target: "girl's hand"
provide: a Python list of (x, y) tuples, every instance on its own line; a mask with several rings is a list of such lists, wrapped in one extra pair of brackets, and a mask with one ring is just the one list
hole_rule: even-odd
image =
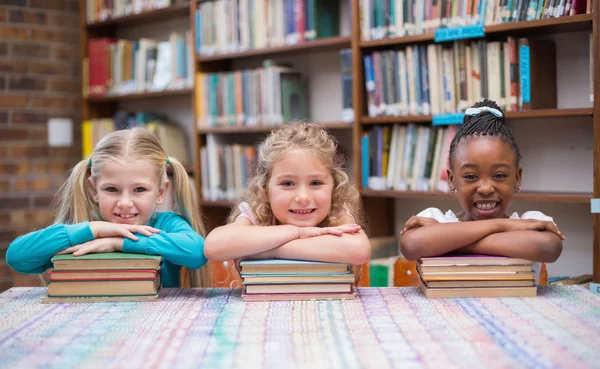
[(139, 233), (148, 236), (150, 236), (161, 231), (160, 230), (146, 225), (134, 225), (120, 224), (103, 221), (91, 221), (89, 225), (95, 238), (120, 237), (128, 238), (136, 242), (139, 239), (132, 233)]
[(123, 237), (106, 237), (104, 238), (99, 238), (86, 242), (82, 244), (70, 247), (58, 253), (59, 254), (72, 254), (75, 256), (79, 256), (91, 253), (119, 252), (121, 253), (124, 239)]
[(298, 227), (298, 239), (317, 237), (323, 235), (333, 235), (340, 236), (345, 233), (353, 234), (360, 232), (362, 226), (355, 224), (342, 224), (344, 225), (329, 227)]
[(424, 217), (412, 216), (405, 224), (403, 229), (402, 229), (400, 233), (403, 234), (411, 229), (439, 223), (438, 221), (433, 218)]
[(554, 222), (550, 221), (539, 220), (533, 219), (503, 219), (504, 229), (506, 231), (518, 231), (523, 230), (544, 231), (548, 231), (554, 233), (564, 241), (565, 237)]

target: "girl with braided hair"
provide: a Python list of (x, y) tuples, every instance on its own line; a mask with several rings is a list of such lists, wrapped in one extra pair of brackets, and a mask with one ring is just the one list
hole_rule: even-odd
[(516, 212), (509, 216), (508, 211), (513, 199), (513, 194), (521, 191), (522, 175), (521, 158), (517, 144), (506, 122), (502, 109), (493, 101), (485, 100), (466, 110), (463, 124), (452, 141), (449, 152), (448, 180), (449, 192), (457, 197), (462, 209), (456, 214), (449, 210), (445, 213), (436, 208), (428, 208), (408, 220), (401, 232), (401, 249), (403, 256), (410, 260), (453, 252), (485, 254), (519, 258), (541, 262), (555, 262), (562, 252), (562, 242), (565, 238), (551, 218), (538, 211), (529, 211), (519, 216)]

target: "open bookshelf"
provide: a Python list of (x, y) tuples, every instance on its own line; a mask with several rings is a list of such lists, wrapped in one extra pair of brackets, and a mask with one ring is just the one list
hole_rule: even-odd
[[(171, 33), (177, 33), (180, 37), (189, 27), (188, 18), (190, 10), (190, 2), (178, 1), (164, 7), (143, 10), (139, 12), (117, 15), (118, 4), (105, 2), (92, 10), (87, 8), (88, 0), (79, 0), (80, 16), (81, 48), (83, 79), (82, 121), (93, 127), (105, 118), (114, 119), (114, 130), (127, 124), (135, 117), (137, 124), (160, 122), (170, 125), (175, 124), (181, 132), (181, 136), (191, 138), (191, 124), (186, 133), (186, 121), (191, 121), (193, 86), (180, 81), (176, 84), (157, 87), (147, 84), (142, 88), (138, 88), (135, 68), (141, 65), (136, 58), (136, 52), (142, 38), (157, 43), (169, 38)], [(98, 73), (97, 64), (91, 69), (89, 64), (90, 56), (96, 49), (91, 54), (89, 40), (110, 39), (116, 42), (107, 47), (105, 65), (110, 65), (110, 80), (116, 75), (115, 64), (119, 64), (122, 79), (131, 78), (126, 89), (110, 89), (115, 83), (108, 82), (104, 93), (92, 93), (90, 77), (91, 73)], [(194, 175), (193, 157), (183, 149), (174, 154), (186, 167), (187, 174)], [(121, 40), (127, 44), (123, 49), (119, 49)], [(98, 140), (97, 133), (91, 133), (94, 140)], [(117, 111), (122, 120), (117, 124)], [(84, 155), (88, 154), (91, 148), (84, 149)], [(117, 59), (115, 52), (119, 51), (121, 59)], [(182, 105), (181, 101), (187, 102), (187, 107)], [(145, 56), (143, 63), (148, 66)], [(101, 131), (108, 129), (104, 125)], [(178, 41), (173, 37), (172, 42)], [(115, 49), (108, 48), (116, 45)]]
[[(334, 119), (316, 120), (328, 126), (335, 135), (344, 135), (350, 142), (347, 149), (348, 163), (356, 183), (361, 183), (361, 136), (377, 125), (385, 125), (415, 123), (420, 126), (432, 124), (433, 115), (381, 116), (368, 117), (367, 111), (363, 57), (375, 51), (394, 50), (413, 45), (425, 45), (434, 43), (434, 32), (407, 36), (361, 41), (360, 0), (349, 0), (351, 25), (349, 34), (293, 44), (217, 54), (201, 55), (194, 50), (193, 73), (207, 73), (238, 70), (259, 64), (264, 59), (290, 58), (299, 59), (298, 63), (310, 64), (312, 59), (307, 56), (322, 52), (325, 58), (335, 58), (339, 65), (339, 50), (349, 47), (352, 51), (352, 90), (354, 114), (354, 123), (338, 122)], [(134, 102), (167, 98), (186, 98), (191, 95), (194, 124), (191, 136), (193, 164), (188, 172), (193, 173), (201, 204), (209, 230), (223, 222), (234, 202), (230, 200), (206, 200), (202, 193), (200, 148), (205, 146), (208, 135), (217, 135), (226, 139), (240, 137), (254, 137), (257, 141), (275, 127), (268, 126), (244, 127), (198, 127), (195, 121), (197, 107), (195, 81), (192, 89), (102, 97), (89, 97), (83, 101), (83, 120), (111, 113), (119, 103), (126, 101)], [(516, 195), (516, 201), (567, 207), (578, 206), (579, 210), (594, 198), (600, 198), (600, 99), (594, 99), (591, 107), (572, 107), (567, 105), (554, 108), (517, 111), (508, 111), (506, 115), (512, 125), (522, 127), (539, 124), (547, 119), (563, 119), (558, 125), (567, 132), (571, 126), (570, 121), (580, 121), (593, 137), (593, 180), (592, 191), (572, 192), (567, 186), (559, 191), (530, 191)], [(549, 37), (577, 32), (591, 32), (593, 36), (594, 76), (600, 69), (597, 45), (600, 39), (600, 7), (595, 1), (592, 5), (592, 13), (556, 18), (491, 25), (485, 27), (485, 39), (494, 40), (504, 36), (523, 37)], [(370, 220), (370, 235), (380, 236), (393, 234), (398, 223), (404, 221), (395, 214), (394, 208), (399, 202), (416, 201), (423, 205), (438, 202), (453, 201), (451, 195), (441, 192), (397, 191), (375, 191), (365, 188), (363, 194), (365, 209)], [(192, 0), (190, 2), (148, 12), (86, 24), (85, 12), (82, 12), (82, 56), (87, 57), (86, 42), (90, 37), (113, 36), (115, 27), (129, 27), (133, 25), (163, 24), (167, 19), (188, 15), (192, 32), (192, 45), (196, 45), (195, 15), (200, 2)], [(592, 214), (592, 242), (594, 282), (600, 282), (600, 214)], [(600, 96), (600, 78), (593, 78), (593, 96)], [(81, 9), (85, 9), (85, 0), (80, 0)]]
[[(562, 186), (560, 190), (525, 191), (515, 195), (515, 202), (533, 203), (544, 208), (561, 209), (570, 215), (576, 209), (579, 219), (589, 217), (589, 205), (591, 200), (600, 197), (600, 103), (596, 97), (591, 107), (572, 108), (568, 103), (556, 108), (507, 112), (506, 116), (511, 126), (520, 131), (542, 129), (546, 121), (554, 122), (552, 128), (563, 130), (568, 138), (573, 122), (589, 136), (593, 136), (593, 144), (585, 143), (586, 151), (593, 162), (593, 176), (586, 177), (586, 188), (591, 187), (589, 191), (573, 192), (568, 184)], [(434, 32), (373, 40), (361, 40), (361, 25), (360, 0), (352, 0), (353, 31), (352, 36), (353, 64), (353, 100), (356, 123), (353, 128), (353, 141), (356, 152), (360, 152), (362, 133), (371, 131), (375, 125), (383, 126), (395, 124), (415, 123), (420, 126), (432, 124), (433, 115), (385, 116), (368, 116), (365, 83), (364, 56), (376, 52), (403, 48), (414, 45), (434, 44)], [(597, 2), (592, 2), (592, 13), (553, 18), (485, 26), (485, 39), (497, 40), (504, 36), (523, 37), (542, 37), (549, 38), (577, 32), (591, 32), (593, 43), (593, 96), (600, 96), (600, 80), (597, 76), (600, 69), (598, 44), (600, 40), (599, 7)], [(382, 236), (396, 234), (397, 226), (407, 219), (398, 219), (398, 208), (405, 205), (415, 212), (439, 203), (444, 210), (454, 202), (454, 197), (444, 192), (394, 191), (389, 190), (381, 191), (363, 188), (363, 197), (367, 214), (370, 219), (371, 235)], [(574, 228), (586, 233), (586, 243), (582, 246), (593, 255), (592, 265), (594, 282), (600, 282), (600, 214), (591, 214), (591, 229)], [(362, 165), (360, 155), (354, 155), (355, 181), (361, 183), (360, 169)], [(545, 163), (544, 170), (551, 171), (552, 161)], [(571, 246), (568, 235), (564, 250)], [(568, 177), (569, 167), (560, 172)], [(558, 152), (568, 151), (568, 148), (557, 148)], [(568, 250), (561, 258), (569, 258)], [(573, 63), (571, 59), (562, 63)], [(525, 142), (520, 142), (522, 150)], [(535, 128), (526, 128), (533, 124)], [(556, 153), (553, 158), (562, 155)]]

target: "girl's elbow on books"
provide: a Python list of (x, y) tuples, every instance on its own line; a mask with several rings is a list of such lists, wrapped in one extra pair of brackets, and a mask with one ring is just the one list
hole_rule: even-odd
[(401, 254), (406, 260), (411, 261), (419, 259), (421, 256), (420, 254), (421, 252), (418, 240), (418, 237), (414, 237), (414, 232), (406, 232), (401, 236), (400, 245), (400, 250)]
[(562, 253), (563, 247), (562, 241), (554, 234), (550, 234), (549, 236), (552, 236), (552, 242), (545, 247), (546, 251), (544, 254), (544, 259), (540, 261), (551, 263), (555, 262), (559, 258)]
[(11, 247), (13, 245), (11, 244), (8, 249), (5, 256), (6, 262), (11, 268), (20, 273), (29, 274), (35, 273), (39, 266), (31, 265), (30, 258), (23, 254), (18, 252), (15, 247)]
[(361, 265), (368, 262), (371, 256), (371, 250), (370, 243), (367, 242), (366, 244), (361, 244), (354, 248), (351, 253), (349, 263), (353, 265)]
[(224, 246), (223, 248), (224, 241), (220, 239), (219, 235), (211, 232), (206, 238), (204, 245), (204, 256), (209, 260), (213, 260), (224, 261), (230, 259), (224, 255), (223, 256)]

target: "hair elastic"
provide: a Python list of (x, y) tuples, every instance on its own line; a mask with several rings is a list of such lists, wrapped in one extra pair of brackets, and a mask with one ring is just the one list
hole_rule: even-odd
[(89, 165), (87, 166), (91, 168), (92, 164), (91, 157), (89, 157), (88, 160), (87, 164)]
[(167, 156), (167, 162), (166, 160), (167, 165), (170, 165), (171, 163), (170, 156)]
[(495, 108), (484, 106), (476, 108), (473, 107), (465, 110), (465, 115), (474, 116), (475, 116), (483, 112), (489, 112), (495, 116), (498, 117), (503, 117), (503, 116), (502, 112)]

